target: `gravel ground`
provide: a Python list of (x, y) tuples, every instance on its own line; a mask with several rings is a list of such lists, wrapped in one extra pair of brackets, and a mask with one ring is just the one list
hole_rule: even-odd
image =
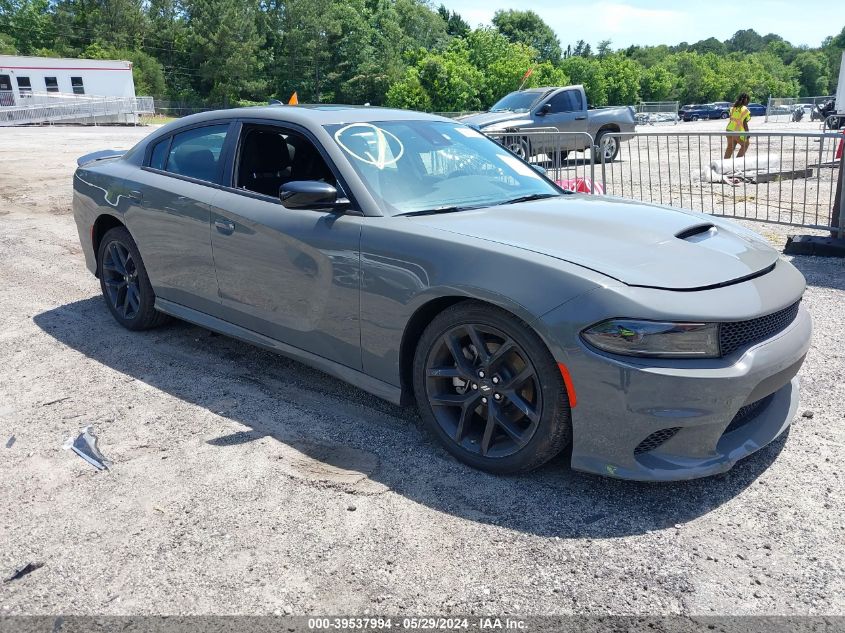
[[(119, 329), (101, 301), (97, 282), (84, 267), (69, 204), (74, 157), (95, 149), (128, 147), (150, 130), (141, 128), (34, 128), (0, 130), (0, 495), (0, 571), (4, 577), (30, 560), (45, 565), (19, 580), (0, 584), (1, 614), (430, 614), (434, 613), (561, 614), (845, 614), (843, 446), (845, 271), (842, 260), (793, 257), (810, 284), (804, 299), (816, 320), (813, 344), (802, 372), (802, 416), (783, 438), (719, 477), (679, 484), (647, 485), (571, 473), (563, 457), (527, 477), (494, 477), (459, 465), (418, 431), (414, 412), (393, 406), (299, 364), (180, 322), (143, 334)], [(61, 446), (65, 439), (92, 423), (113, 469), (100, 473)], [(746, 223), (780, 246), (789, 230), (782, 226)]]

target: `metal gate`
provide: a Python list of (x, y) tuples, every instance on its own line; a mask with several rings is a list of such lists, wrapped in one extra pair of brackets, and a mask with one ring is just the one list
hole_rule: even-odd
[(840, 222), (834, 222), (837, 183), (843, 166), (842, 149), (843, 135), (834, 133), (762, 132), (745, 132), (748, 143), (745, 153), (735, 142), (736, 134), (731, 132), (673, 133), (649, 132), (635, 135), (628, 143), (620, 144), (620, 151), (615, 161), (602, 160), (600, 174), (607, 194), (691, 209), (715, 215), (838, 231)]
[[(552, 180), (560, 181), (576, 178), (584, 178), (602, 185), (592, 191), (647, 202), (687, 208), (715, 215), (799, 226), (840, 232), (845, 215), (837, 211), (845, 202), (835, 193), (843, 170), (845, 135), (833, 132), (747, 132), (742, 135), (749, 142), (743, 155), (731, 132), (704, 132), (648, 131), (635, 134), (605, 133), (601, 135), (602, 147), (594, 147), (592, 137), (584, 133), (561, 133), (554, 130), (532, 130), (486, 134), (514, 153), (545, 170)], [(729, 144), (734, 146), (729, 158), (725, 158)]]

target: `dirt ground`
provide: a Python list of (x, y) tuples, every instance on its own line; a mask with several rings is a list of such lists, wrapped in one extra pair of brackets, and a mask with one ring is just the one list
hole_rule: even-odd
[[(456, 463), (417, 429), (415, 413), (386, 403), (302, 365), (180, 322), (147, 333), (129, 333), (115, 324), (99, 296), (99, 284), (85, 269), (70, 208), (71, 177), (77, 156), (102, 148), (128, 148), (150, 128), (34, 128), (0, 130), (0, 559), (2, 577), (31, 561), (44, 565), (23, 578), (0, 584), (1, 615), (14, 614), (594, 614), (845, 614), (844, 423), (845, 266), (841, 260), (792, 257), (809, 281), (804, 301), (815, 318), (813, 345), (802, 371), (802, 406), (790, 433), (722, 476), (662, 486), (630, 483), (572, 473), (563, 457), (529, 476), (496, 478)], [(84, 426), (92, 424), (113, 469), (100, 473), (61, 445)], [(780, 246), (791, 228), (747, 222)]]

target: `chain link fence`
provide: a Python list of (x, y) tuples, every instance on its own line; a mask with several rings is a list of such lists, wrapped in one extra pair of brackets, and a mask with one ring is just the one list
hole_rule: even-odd
[(827, 115), (823, 111), (826, 104), (834, 100), (833, 96), (826, 96), (800, 97), (797, 98), (773, 97), (768, 98), (765, 118), (766, 122), (789, 122), (799, 120), (807, 120), (823, 122)]

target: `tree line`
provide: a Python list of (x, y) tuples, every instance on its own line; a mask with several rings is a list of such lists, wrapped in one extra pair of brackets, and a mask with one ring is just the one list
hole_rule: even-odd
[(517, 87), (584, 83), (591, 106), (616, 105), (672, 99), (687, 103), (732, 99), (740, 92), (748, 92), (754, 100), (763, 101), (770, 96), (799, 97), (829, 94), (835, 89), (845, 37), (845, 28), (814, 48), (793, 45), (776, 34), (759, 35), (752, 29), (740, 30), (725, 42), (712, 37), (692, 44), (642, 46), (614, 49), (609, 39), (593, 45), (582, 40), (563, 46), (554, 32), (534, 11), (497, 11), (490, 26), (471, 27), (458, 13), (422, 0), (0, 0), (0, 53), (127, 60), (132, 61), (137, 94), (210, 105), (264, 102), (270, 97), (285, 100), (296, 90), (301, 102), (366, 103), (432, 111), (462, 111), (484, 109)]

